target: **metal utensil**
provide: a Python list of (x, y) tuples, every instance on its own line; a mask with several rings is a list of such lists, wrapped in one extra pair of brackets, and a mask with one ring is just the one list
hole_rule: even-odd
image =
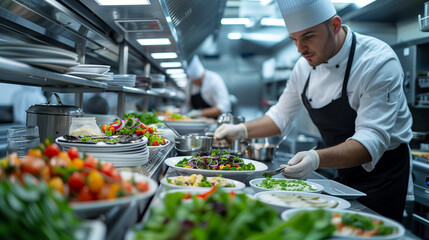
[[(287, 165), (284, 167), (282, 167), (275, 170), (269, 171), (264, 172), (263, 175), (263, 176), (270, 175), (268, 176), (273, 176), (281, 172), (287, 167), (289, 166)], [(312, 150), (316, 149), (317, 146), (314, 146), (314, 147), (309, 150), (309, 151)]]
[(280, 141), (276, 144), (276, 148), (279, 148), (280, 144), (287, 138), (292, 131), (294, 127), (292, 126), (289, 130)]
[(181, 137), (181, 135), (173, 128), (168, 124), (166, 123), (168, 122), (164, 121), (164, 125), (171, 129), (173, 132), (177, 137)]

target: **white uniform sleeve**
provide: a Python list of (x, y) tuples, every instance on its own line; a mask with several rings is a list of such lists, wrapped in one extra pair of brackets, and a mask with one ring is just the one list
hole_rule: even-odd
[[(372, 158), (371, 162), (361, 165), (365, 170), (370, 171), (374, 168), (376, 164), (383, 154), (388, 148), (391, 142), (391, 137), (397, 118), (400, 105), (397, 100), (401, 95), (402, 87), (401, 87), (403, 75), (401, 66), (397, 60), (392, 59), (382, 65), (378, 65), (380, 69), (369, 69), (368, 72), (372, 72), (372, 75), (364, 75), (371, 80), (367, 86), (360, 87), (358, 91), (354, 93), (360, 95), (359, 105), (357, 109), (357, 117), (355, 123), (355, 134), (349, 138), (360, 142), (369, 152)], [(378, 66), (374, 64), (373, 66)]]
[[(218, 107), (222, 113), (231, 111), (231, 105), (228, 91), (226, 85), (221, 77), (217, 74), (208, 70), (206, 73), (206, 77), (203, 81), (203, 85), (201, 91), (203, 99), (210, 105)], [(204, 81), (208, 81), (205, 84)]]
[(289, 80), (285, 89), (279, 99), (277, 103), (270, 108), (266, 113), (267, 116), (271, 118), (283, 134), (283, 132), (289, 124), (291, 124), (295, 117), (298, 113), (301, 108), (302, 104), (301, 99), (301, 93), (302, 89), (298, 83), (299, 82), (298, 75), (296, 69), (294, 69)]

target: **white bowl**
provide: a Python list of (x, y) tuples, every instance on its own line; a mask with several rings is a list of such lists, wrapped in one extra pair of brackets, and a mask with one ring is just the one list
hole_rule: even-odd
[[(172, 184), (167, 182), (167, 178), (163, 178), (160, 182), (161, 184), (165, 186), (165, 189), (196, 189), (203, 190), (207, 191), (211, 189), (211, 187), (199, 187), (187, 186), (183, 186)], [(221, 187), (225, 190), (223, 191), (240, 191), (244, 189), (245, 188), (245, 184), (242, 182), (231, 179), (226, 178), (224, 179), (230, 183), (232, 183), (236, 186), (234, 187)]]
[[(297, 205), (299, 204), (298, 200), (292, 202), (292, 204), (288, 204), (278, 197), (277, 196), (297, 195), (306, 197), (310, 197), (319, 198), (317, 202), (326, 201), (333, 206), (336, 202), (338, 204), (332, 208), (339, 209), (348, 209), (351, 205), (349, 202), (343, 199), (327, 195), (316, 193), (285, 191), (264, 191), (255, 194), (255, 198), (262, 202), (263, 202), (276, 208), (279, 213), (287, 209), (294, 208), (308, 208), (312, 206), (303, 205), (309, 202), (302, 200), (302, 205)], [(316, 202), (316, 200), (311, 201)]]
[[(336, 239), (359, 240), (390, 240), (403, 239), (405, 234), (405, 230), (403, 226), (395, 221), (385, 217), (378, 215), (363, 212), (359, 212), (350, 210), (330, 209), (324, 209), (324, 210), (333, 212), (341, 214), (344, 213), (348, 213), (357, 214), (377, 219), (383, 221), (386, 226), (393, 226), (397, 228), (397, 232), (391, 235), (387, 236), (375, 236), (367, 237), (347, 236), (336, 233), (329, 239)], [(290, 209), (281, 213), (281, 219), (286, 221), (294, 214), (299, 211), (310, 211), (313, 209)]]
[[(249, 182), (250, 185), (253, 190), (257, 193), (257, 192), (266, 191), (294, 191), (305, 192), (320, 193), (323, 191), (324, 187), (322, 185), (315, 183), (306, 181), (302, 181), (308, 184), (313, 188), (317, 190), (311, 191), (312, 190), (304, 191), (289, 189), (283, 190), (279, 188), (274, 189), (270, 189), (258, 186), (261, 182), (267, 178), (258, 178), (250, 181)], [(272, 179), (279, 180), (285, 180), (287, 181), (292, 180), (296, 180), (294, 179), (278, 178), (274, 178)]]

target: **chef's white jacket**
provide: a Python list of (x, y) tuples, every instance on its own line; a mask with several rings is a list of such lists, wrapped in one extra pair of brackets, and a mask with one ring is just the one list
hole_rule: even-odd
[(190, 94), (187, 94), (188, 99), (187, 100), (188, 110), (193, 108), (190, 104), (190, 100), (191, 96), (199, 93), (200, 91), (202, 97), (204, 101), (212, 107), (217, 106), (222, 113), (231, 112), (231, 104), (227, 87), (222, 78), (216, 73), (209, 70), (205, 70), (204, 78), (201, 86), (191, 84), (190, 89)]
[[(412, 137), (411, 127), (412, 123), (411, 113), (408, 108), (402, 85), (403, 81), (403, 73), (401, 65), (394, 51), (385, 43), (375, 38), (356, 33), (356, 50), (347, 87), (347, 94), (350, 105), (357, 113), (354, 135), (349, 138), (360, 142), (369, 152), (373, 161), (361, 166), (368, 171), (372, 170), (385, 151), (394, 149), (402, 143), (408, 143)], [(289, 81), (277, 104), (271, 107), (266, 114), (273, 120), (279, 129), (284, 130), (293, 120), (303, 105), (301, 95), (306, 81), (311, 71), (311, 77), (306, 94), (313, 108), (321, 108), (341, 96), (342, 85), (352, 40), (352, 33), (350, 28), (346, 26), (347, 30), (346, 38), (341, 50), (326, 63), (321, 64), (315, 68), (311, 67), (303, 57), (300, 58), (294, 68)]]

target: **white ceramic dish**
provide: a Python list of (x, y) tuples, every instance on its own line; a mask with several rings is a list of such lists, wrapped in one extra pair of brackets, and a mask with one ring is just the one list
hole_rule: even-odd
[(110, 77), (109, 75), (95, 73), (87, 72), (71, 72), (67, 74), (71, 75), (76, 76), (84, 78), (91, 79), (107, 77), (111, 78)]
[[(282, 191), (295, 191), (297, 190), (287, 189), (289, 190), (274, 189), (270, 189), (258, 186), (259, 185), (260, 185), (265, 178), (259, 178), (255, 179), (252, 179), (249, 183), (252, 189), (257, 193), (257, 192), (266, 191), (277, 191), (275, 190)], [(317, 190), (311, 191), (299, 191), (302, 192), (306, 192), (321, 193), (323, 190), (324, 189), (322, 185), (315, 183), (307, 181), (303, 181), (303, 182), (308, 184), (313, 188)], [(293, 180), (295, 179), (278, 178), (274, 178), (272, 179), (279, 180)]]
[(102, 200), (87, 202), (77, 202), (71, 203), (71, 207), (75, 213), (79, 216), (91, 217), (95, 217), (100, 215), (106, 212), (114, 207), (123, 205), (128, 204), (132, 201), (141, 201), (150, 197), (154, 194), (158, 186), (156, 182), (152, 179), (143, 175), (135, 173), (127, 172), (119, 172), (124, 180), (134, 177), (136, 181), (146, 181), (149, 186), (149, 190), (145, 192), (130, 196), (126, 197), (119, 198), (112, 200)]
[(355, 199), (361, 197), (366, 196), (366, 194), (362, 192), (345, 185), (330, 179), (309, 179), (309, 181), (320, 184), (324, 187), (324, 192), (330, 195), (340, 197), (344, 199)]
[[(386, 226), (392, 226), (396, 227), (398, 231), (392, 235), (386, 236), (375, 236), (367, 237), (347, 236), (341, 235), (334, 233), (333, 237), (329, 238), (329, 240), (337, 239), (358, 240), (398, 240), (403, 239), (405, 234), (405, 230), (403, 226), (397, 222), (379, 215), (372, 214), (368, 213), (349, 210), (329, 209), (325, 209), (325, 210), (338, 213), (340, 214), (345, 213), (359, 214), (360, 215), (382, 220)], [(281, 213), (282, 220), (286, 220), (292, 215), (299, 211), (304, 211), (303, 209), (290, 209)], [(307, 211), (310, 209), (306, 209), (305, 211)]]
[(85, 64), (81, 64), (74, 67), (72, 67), (72, 70), (76, 72), (82, 72), (99, 74), (103, 74), (107, 73), (110, 69), (110, 66), (108, 65), (99, 65)]
[(174, 169), (180, 173), (184, 175), (197, 174), (201, 174), (205, 176), (218, 176), (219, 174), (224, 177), (233, 179), (238, 180), (244, 180), (248, 177), (254, 174), (261, 174), (261, 172), (265, 171), (269, 168), (265, 164), (257, 161), (247, 159), (243, 159), (245, 164), (251, 163), (255, 166), (255, 170), (235, 171), (231, 170), (209, 170), (195, 169), (191, 169), (180, 167), (175, 166), (177, 163), (185, 158), (189, 158), (193, 156), (182, 156), (178, 157), (174, 157), (165, 159), (165, 164), (170, 167)]
[(319, 198), (318, 202), (323, 201), (327, 201), (331, 204), (338, 203), (334, 209), (348, 209), (351, 205), (349, 202), (343, 199), (327, 195), (320, 194), (316, 193), (298, 192), (276, 191), (264, 191), (255, 194), (255, 198), (263, 202), (276, 208), (280, 212), (292, 208), (309, 208), (307, 207), (301, 207), (292, 204), (296, 204), (298, 203), (295, 201), (291, 204), (288, 204), (280, 199), (276, 197), (272, 197), (273, 193), (275, 195), (287, 196), (285, 195), (298, 195), (308, 197), (315, 197)]
[(71, 60), (66, 59), (50, 58), (11, 58), (17, 61), (24, 62), (24, 63), (37, 65), (38, 64), (46, 64), (57, 65), (65, 67), (72, 67), (78, 65), (78, 62)]
[(56, 143), (60, 145), (64, 145), (70, 147), (75, 147), (94, 148), (104, 148), (108, 149), (121, 148), (122, 150), (125, 148), (135, 148), (141, 146), (146, 145), (148, 139), (145, 137), (143, 137), (143, 141), (136, 142), (132, 143), (125, 143), (107, 144), (103, 142), (99, 142), (95, 144), (78, 143), (62, 142), (65, 140), (62, 136), (55, 139)]
[[(167, 182), (167, 178), (163, 178), (160, 182), (164, 187), (165, 185), (165, 189), (192, 189), (203, 190), (207, 191), (211, 189), (211, 187), (199, 187), (187, 186), (183, 186), (172, 184)], [(226, 181), (228, 181), (228, 183), (232, 183), (236, 186), (234, 187), (224, 187), (222, 188), (226, 191), (230, 191), (234, 190), (235, 191), (242, 190), (244, 189), (246, 185), (242, 182), (231, 179), (225, 178)], [(173, 178), (175, 177), (170, 177)]]

